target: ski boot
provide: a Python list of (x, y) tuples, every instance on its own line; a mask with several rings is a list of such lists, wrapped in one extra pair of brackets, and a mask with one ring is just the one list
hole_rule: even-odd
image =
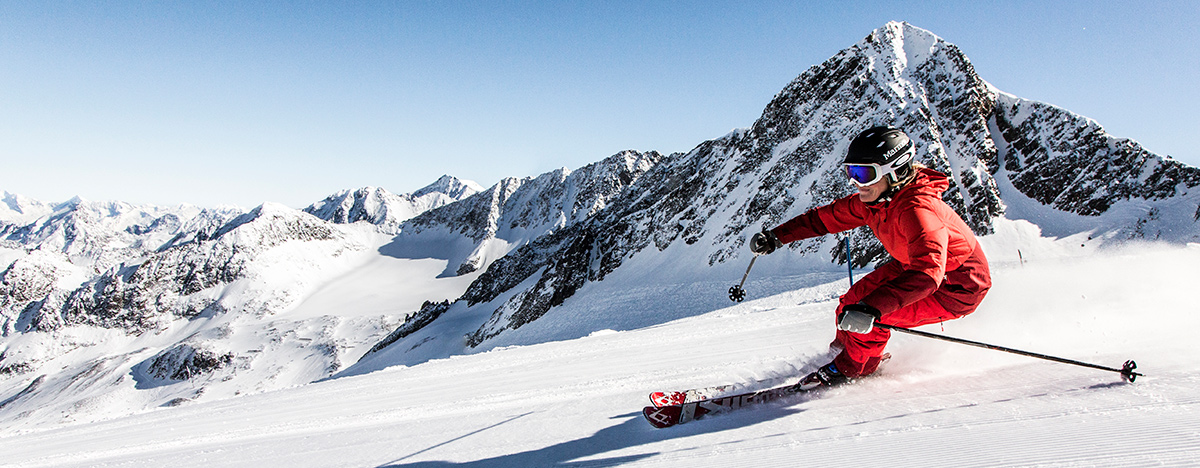
[(832, 361), (811, 373), (793, 387), (799, 391), (807, 391), (822, 387), (834, 387), (848, 382), (849, 378), (844, 375), (838, 370)]

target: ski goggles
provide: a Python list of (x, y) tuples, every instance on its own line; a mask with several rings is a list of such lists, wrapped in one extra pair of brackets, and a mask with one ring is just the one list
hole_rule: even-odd
[(880, 181), (886, 175), (894, 171), (893, 170), (877, 164), (843, 164), (844, 167), (851, 182), (859, 186), (866, 186), (874, 184)]
[(895, 173), (898, 169), (906, 166), (912, 162), (914, 156), (914, 152), (910, 144), (907, 148), (901, 150), (904, 152), (889, 163), (884, 164), (862, 163), (842, 163), (850, 180), (850, 181), (860, 187), (874, 184), (878, 182), (888, 175)]
[(850, 177), (850, 181), (861, 186), (874, 184), (883, 178), (883, 168), (875, 164), (842, 164), (846, 169), (846, 175)]

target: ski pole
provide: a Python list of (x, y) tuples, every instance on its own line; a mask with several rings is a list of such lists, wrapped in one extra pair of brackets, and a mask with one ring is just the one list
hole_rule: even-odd
[(744, 284), (753, 265), (758, 256), (759, 255), (755, 254), (745, 272), (741, 281), (738, 285), (731, 287), (728, 292), (731, 300), (735, 302), (740, 302), (744, 300), (746, 293), (743, 288)]
[(1145, 375), (1134, 371), (1137, 366), (1133, 360), (1127, 360), (1120, 369), (1092, 364), (1074, 360), (1057, 357), (978, 342), (920, 331), (875, 322), (875, 327), (956, 343), (1031, 357), (1068, 364), (1119, 373), (1125, 381), (1132, 383), (1139, 376)]
[(852, 287), (854, 283), (853, 266), (852, 259), (851, 246), (851, 242), (848, 234), (844, 239), (844, 244), (845, 248), (849, 279), (850, 286)]

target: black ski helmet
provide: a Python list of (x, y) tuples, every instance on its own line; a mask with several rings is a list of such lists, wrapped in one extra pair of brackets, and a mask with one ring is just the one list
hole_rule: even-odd
[[(914, 142), (900, 129), (892, 126), (878, 126), (863, 131), (851, 141), (844, 160), (843, 165), (865, 165), (876, 166), (878, 177), (875, 182), (886, 175), (892, 183), (896, 183), (906, 176), (911, 173), (915, 152)], [(857, 179), (852, 172), (851, 177)]]

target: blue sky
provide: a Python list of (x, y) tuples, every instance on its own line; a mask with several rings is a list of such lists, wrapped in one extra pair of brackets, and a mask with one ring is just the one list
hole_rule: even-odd
[(626, 149), (681, 151), (754, 122), (770, 99), (792, 79), (891, 20), (907, 21), (960, 46), (985, 80), (1008, 93), (1054, 104), (1095, 119), (1114, 135), (1136, 139), (1152, 151), (1200, 166), (1200, 150), (1189, 142), (1200, 130), (1196, 77), (1200, 76), (1200, 2), (868, 2), (439, 1), (337, 2), (107, 2), (4, 1), (0, 11), (0, 189), (46, 201), (61, 201), (71, 197), (144, 203), (254, 206), (267, 200), (301, 208), (341, 189), (378, 185), (397, 193), (414, 191), (446, 173), (490, 185), (505, 177), (534, 175), (561, 167), (576, 168)]

